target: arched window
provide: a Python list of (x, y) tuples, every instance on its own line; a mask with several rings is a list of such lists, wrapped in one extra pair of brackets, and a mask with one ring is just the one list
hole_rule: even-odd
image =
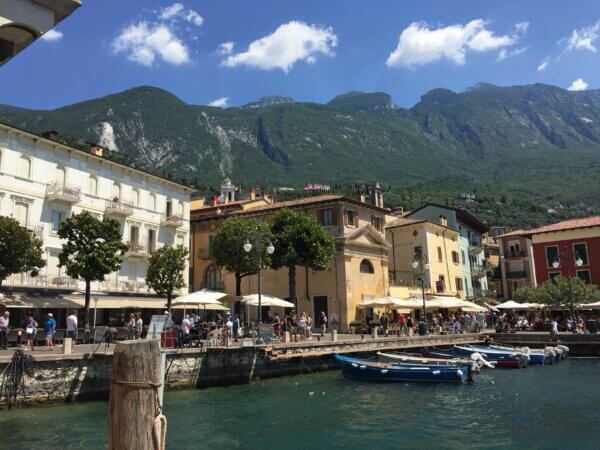
[(114, 201), (120, 201), (121, 194), (121, 190), (120, 185), (115, 183), (112, 187), (112, 195), (111, 199)]
[(152, 193), (150, 193), (148, 197), (148, 209), (151, 211), (155, 211), (156, 207), (156, 198), (154, 194)]
[(132, 205), (135, 207), (138, 207), (139, 205), (139, 193), (138, 189), (134, 188), (132, 191), (131, 198)]
[(365, 259), (363, 259), (360, 264), (360, 272), (363, 273), (372, 274), (374, 273), (374, 269), (372, 264), (369, 260)]
[(25, 155), (21, 155), (19, 159), (18, 166), (18, 175), (19, 177), (29, 179), (30, 177), (31, 161), (29, 157)]
[(218, 267), (214, 263), (207, 268), (205, 273), (204, 280), (204, 287), (209, 289), (224, 290), (224, 285), (223, 278), (221, 272)]
[(88, 193), (93, 196), (97, 196), (97, 192), (98, 180), (95, 176), (90, 176), (89, 180), (88, 181)]

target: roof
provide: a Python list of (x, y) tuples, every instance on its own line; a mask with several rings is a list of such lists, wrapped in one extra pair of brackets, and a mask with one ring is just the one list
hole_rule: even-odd
[(394, 220), (386, 225), (385, 228), (388, 229), (406, 226), (424, 223), (432, 224), (432, 225), (446, 229), (455, 232), (459, 231), (449, 227), (433, 221), (426, 219), (411, 219), (402, 217)]
[(153, 177), (185, 189), (191, 192), (195, 192), (194, 188), (172, 180), (168, 178), (135, 168), (113, 160), (95, 155), (90, 152), (77, 148), (62, 142), (45, 137), (41, 135), (12, 125), (5, 122), (0, 121), (0, 125), (20, 132), (31, 136), (38, 141), (43, 141), (52, 145), (59, 145), (68, 149), (95, 160), (109, 163), (126, 168), (129, 170), (140, 173), (147, 176)]
[(462, 207), (458, 207), (440, 204), (432, 202), (429, 202), (412, 211), (407, 213), (406, 216), (410, 216), (423, 209), (429, 206), (432, 206), (449, 210), (455, 211), (458, 220), (463, 222), (480, 232), (483, 233), (487, 232), (489, 230), (489, 226), (484, 223), (469, 211)]
[(600, 226), (600, 216), (592, 216), (592, 217), (572, 219), (541, 227), (534, 229), (529, 232), (531, 234), (547, 233), (552, 232), (566, 231), (576, 229), (593, 227)]
[(519, 229), (511, 232), (505, 233), (501, 235), (499, 235), (495, 237), (496, 239), (501, 238), (514, 237), (519, 236), (526, 235), (530, 234), (530, 231), (521, 229)]
[(249, 203), (263, 201), (267, 202), (270, 201), (263, 196), (259, 196), (253, 199), (246, 199), (231, 201), (224, 203), (214, 205), (210, 204), (205, 205), (197, 208), (195, 208), (191, 204), (191, 213), (198, 212), (206, 212), (212, 210), (222, 209), (227, 209), (228, 207), (241, 206)]
[[(327, 194), (326, 194), (279, 202), (272, 204), (259, 206), (240, 211), (235, 211), (228, 214), (224, 214), (217, 216), (220, 218), (245, 215), (253, 215), (275, 211), (286, 208), (298, 208), (307, 207), (335, 202), (345, 202), (354, 204), (388, 214), (389, 210), (355, 200), (341, 195)], [(214, 219), (217, 215), (201, 217), (194, 219), (198, 221)]]

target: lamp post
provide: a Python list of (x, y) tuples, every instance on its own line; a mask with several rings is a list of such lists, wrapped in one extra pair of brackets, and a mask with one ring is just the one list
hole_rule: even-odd
[(426, 271), (428, 271), (430, 267), (422, 253), (416, 253), (412, 263), (412, 267), (416, 270), (420, 268), (420, 272), (417, 276), (417, 281), (420, 283), (422, 292), (422, 317), (419, 323), (419, 335), (426, 335), (428, 330), (426, 312), (425, 289), (425, 277)]
[(246, 253), (250, 253), (254, 247), (257, 254), (258, 260), (257, 286), (258, 288), (258, 323), (256, 344), (261, 343), (260, 332), (260, 325), (262, 322), (262, 283), (263, 253), (264, 252), (269, 255), (274, 254), (275, 248), (271, 242), (272, 241), (266, 239), (265, 233), (260, 229), (255, 233), (251, 233), (243, 247), (243, 248)]
[[(563, 259), (566, 261), (566, 265), (568, 282), (569, 308), (570, 308), (571, 319), (575, 321), (575, 311), (573, 294), (572, 287), (572, 274), (571, 270), (572, 266), (570, 260), (568, 256), (568, 249), (567, 245), (563, 245), (563, 251), (558, 250), (558, 258), (552, 262), (552, 267), (556, 269), (560, 268), (561, 266), (560, 260)], [(582, 266), (584, 262), (577, 252), (573, 252), (573, 262), (576, 267)], [(573, 332), (575, 331), (575, 327), (573, 327)]]

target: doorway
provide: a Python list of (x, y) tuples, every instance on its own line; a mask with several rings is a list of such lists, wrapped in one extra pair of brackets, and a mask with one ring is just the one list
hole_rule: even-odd
[(328, 296), (324, 295), (318, 296), (313, 296), (313, 323), (319, 323), (320, 318), (321, 316), (321, 312), (325, 312), (325, 316), (329, 317), (328, 306)]

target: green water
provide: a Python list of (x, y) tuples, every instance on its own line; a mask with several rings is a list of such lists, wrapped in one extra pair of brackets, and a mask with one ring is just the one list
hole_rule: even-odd
[[(166, 394), (165, 407), (168, 420), (168, 449), (299, 449), (322, 448), (342, 449), (449, 448), (478, 448), (595, 449), (600, 448), (598, 424), (600, 401), (600, 360), (570, 360), (549, 367), (535, 366), (520, 370), (489, 370), (477, 376), (475, 384), (464, 386), (362, 383), (342, 378), (339, 371), (261, 381), (234, 387), (172, 392)], [(88, 403), (0, 412), (0, 449), (101, 449), (106, 447), (106, 402)]]

